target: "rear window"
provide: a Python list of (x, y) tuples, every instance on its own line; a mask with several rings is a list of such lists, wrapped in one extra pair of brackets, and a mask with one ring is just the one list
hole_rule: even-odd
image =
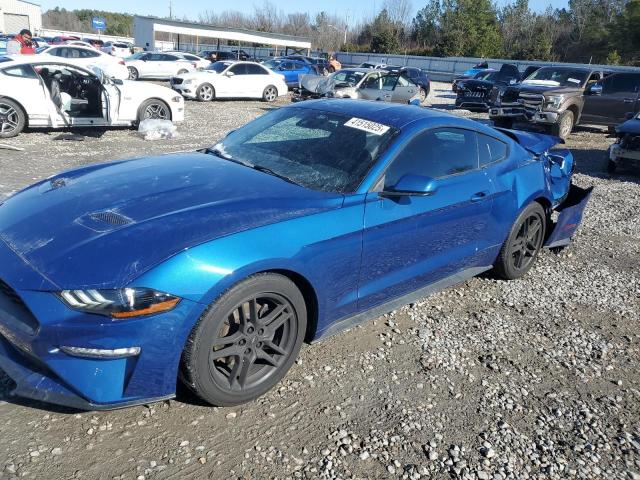
[(480, 167), (484, 166), (506, 159), (508, 147), (504, 142), (489, 136), (482, 134), (478, 134), (478, 144)]

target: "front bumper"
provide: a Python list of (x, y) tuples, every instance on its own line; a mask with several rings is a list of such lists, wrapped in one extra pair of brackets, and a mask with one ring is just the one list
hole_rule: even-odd
[(180, 94), (185, 98), (194, 99), (196, 98), (197, 84), (183, 84), (185, 83), (178, 84), (174, 83), (174, 79), (171, 77), (170, 82), (171, 88), (176, 92)]
[(619, 144), (613, 144), (609, 149), (609, 159), (613, 162), (617, 164), (621, 162), (621, 160), (629, 160), (633, 161), (640, 162), (640, 151), (635, 150), (631, 150), (622, 148)]
[(460, 108), (478, 110), (486, 111), (489, 109), (489, 105), (487, 101), (482, 97), (456, 97), (455, 107)]
[(497, 107), (490, 107), (489, 112), (490, 118), (510, 118), (517, 120), (543, 124), (554, 124), (558, 122), (559, 112), (543, 111), (537, 109), (524, 107), (518, 103), (514, 105), (504, 105)]
[[(112, 318), (71, 310), (51, 292), (36, 289), (46, 282), (33, 270), (21, 260), (0, 240), (0, 273), (5, 287), (0, 292), (0, 367), (17, 383), (13, 393), (19, 396), (75, 408), (95, 410), (119, 408), (174, 397), (181, 353), (190, 331), (204, 307), (184, 298), (171, 312), (115, 322)], [(140, 347), (139, 354), (113, 358), (95, 358), (68, 354), (62, 350), (62, 346), (111, 350)], [(20, 309), (11, 308), (16, 304), (23, 304)]]

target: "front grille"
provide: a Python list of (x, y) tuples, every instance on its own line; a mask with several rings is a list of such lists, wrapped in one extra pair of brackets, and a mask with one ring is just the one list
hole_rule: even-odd
[(463, 93), (462, 91), (462, 96), (468, 98), (483, 98), (486, 96), (486, 92), (482, 91), (464, 91)]
[(525, 93), (521, 93), (519, 96), (518, 102), (526, 106), (533, 107), (538, 107), (544, 103), (544, 96), (540, 94)]
[(92, 220), (98, 222), (102, 222), (107, 223), (111, 225), (118, 226), (123, 226), (128, 224), (132, 222), (131, 219), (120, 214), (112, 211), (104, 211), (93, 213), (89, 215)]
[(172, 85), (179, 85), (183, 83), (183, 79), (181, 78), (172, 77), (171, 80), (170, 79)]
[(518, 90), (512, 89), (507, 89), (504, 93), (502, 97), (502, 102), (509, 103), (516, 102), (518, 98)]
[(39, 327), (38, 321), (17, 293), (7, 284), (0, 279), (0, 321), (4, 321), (10, 324), (14, 327), (32, 335), (36, 333)]

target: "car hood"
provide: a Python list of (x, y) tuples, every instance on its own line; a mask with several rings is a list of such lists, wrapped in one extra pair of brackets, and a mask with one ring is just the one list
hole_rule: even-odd
[(143, 96), (146, 98), (150, 98), (157, 96), (165, 100), (177, 95), (173, 90), (165, 86), (152, 83), (129, 80), (123, 80), (123, 84), (118, 86), (124, 95), (130, 95)]
[(194, 79), (200, 81), (204, 79), (211, 78), (219, 76), (219, 74), (212, 70), (205, 70), (201, 71), (196, 71), (184, 74), (179, 75), (175, 76), (184, 80), (190, 79)]
[(178, 252), (219, 237), (262, 226), (341, 207), (343, 195), (314, 191), (292, 184), (273, 176), (209, 155), (194, 152), (100, 164), (66, 172), (29, 187), (6, 200), (0, 207), (0, 237), (14, 252), (51, 282), (61, 288), (118, 288), (128, 284), (139, 275)]
[(621, 124), (616, 127), (616, 132), (620, 134), (625, 134), (640, 135), (640, 118), (633, 118)]
[(489, 91), (494, 87), (494, 82), (484, 80), (468, 79), (458, 85), (463, 89), (474, 91)]
[(538, 85), (522, 82), (518, 88), (521, 93), (538, 93), (543, 94), (547, 92), (551, 92), (558, 95), (565, 94), (574, 94), (583, 92), (579, 87), (565, 87), (554, 85)]

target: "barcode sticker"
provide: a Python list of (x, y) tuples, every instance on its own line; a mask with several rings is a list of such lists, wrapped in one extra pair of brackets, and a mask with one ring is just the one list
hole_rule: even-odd
[(354, 117), (345, 123), (345, 126), (353, 128), (377, 135), (382, 135), (386, 133), (391, 127), (378, 123)]

